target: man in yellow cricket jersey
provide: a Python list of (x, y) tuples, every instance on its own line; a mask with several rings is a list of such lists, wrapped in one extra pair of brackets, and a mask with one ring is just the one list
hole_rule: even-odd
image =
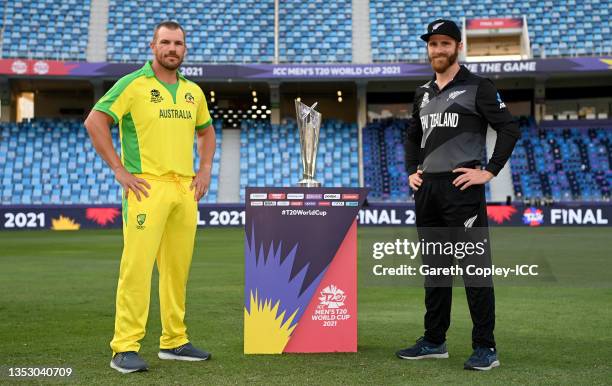
[[(112, 169), (124, 192), (122, 207), (124, 244), (117, 290), (115, 328), (114, 336), (110, 344), (113, 354), (110, 366), (122, 373), (147, 370), (147, 365), (139, 356), (140, 341), (144, 336), (149, 307), (152, 270), (156, 260), (159, 273), (159, 292), (162, 326), (159, 359), (196, 361), (210, 359), (210, 354), (196, 348), (189, 342), (184, 324), (186, 287), (193, 250), (197, 216), (197, 203), (208, 190), (215, 147), (215, 134), (204, 93), (197, 84), (185, 79), (178, 71), (186, 51), (185, 32), (178, 23), (167, 21), (156, 26), (150, 46), (155, 57), (140, 69), (121, 78), (96, 104), (86, 120), (85, 125), (96, 150)], [(109, 126), (114, 123), (119, 123), (121, 140), (121, 160), (113, 148)], [(196, 174), (193, 169), (193, 142), (196, 134), (200, 164)]]

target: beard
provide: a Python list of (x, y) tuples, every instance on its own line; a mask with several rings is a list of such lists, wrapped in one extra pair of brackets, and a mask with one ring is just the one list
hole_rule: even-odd
[(436, 57), (428, 56), (430, 62), (434, 71), (437, 73), (443, 73), (452, 65), (457, 61), (458, 56), (460, 48), (456, 47), (455, 52), (449, 55), (437, 55)]
[[(171, 52), (165, 55), (159, 54), (155, 57), (160, 65), (168, 70), (173, 71), (177, 70), (183, 62), (183, 57), (181, 57), (174, 52)], [(174, 59), (174, 61), (171, 60)]]

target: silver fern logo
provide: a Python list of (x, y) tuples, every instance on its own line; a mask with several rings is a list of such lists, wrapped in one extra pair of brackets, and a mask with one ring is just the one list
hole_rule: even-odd
[(459, 91), (455, 91), (450, 93), (447, 99), (447, 102), (452, 99), (454, 100), (456, 98), (466, 92), (466, 90), (461, 90)]
[(444, 22), (439, 22), (441, 23), (438, 23), (432, 26), (432, 31), (434, 31), (440, 27), (440, 26), (444, 24)]

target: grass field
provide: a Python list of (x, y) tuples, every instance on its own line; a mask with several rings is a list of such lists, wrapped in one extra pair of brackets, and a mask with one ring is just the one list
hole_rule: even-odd
[(75, 373), (66, 381), (83, 384), (400, 384), (608, 384), (612, 379), (612, 306), (610, 250), (610, 228), (498, 228), (493, 230), (494, 261), (518, 255), (536, 261), (560, 259), (568, 272), (574, 263), (578, 275), (583, 275), (579, 268), (584, 261), (599, 265), (598, 269), (591, 269), (594, 289), (581, 284), (571, 287), (563, 285), (503, 286), (496, 287), (497, 309), (496, 335), (502, 367), (490, 372), (467, 372), (461, 366), (471, 352), (470, 342), (471, 324), (463, 289), (455, 289), (451, 328), (448, 337), (450, 359), (433, 361), (401, 361), (394, 357), (395, 350), (410, 345), (422, 334), (423, 292), (421, 288), (389, 285), (374, 286), (364, 277), (371, 257), (371, 244), (377, 240), (393, 239), (405, 230), (392, 228), (364, 228), (360, 230), (359, 351), (355, 354), (335, 354), (260, 356), (242, 355), (243, 291), (243, 234), (241, 229), (209, 229), (198, 232), (188, 291), (187, 323), (193, 343), (213, 352), (213, 361), (198, 363), (161, 362), (156, 356), (160, 326), (156, 276), (153, 283), (150, 317), (141, 351), (151, 370), (145, 373), (122, 375), (109, 368), (110, 350), (108, 345), (113, 331), (114, 299), (122, 241), (120, 231), (97, 231), (61, 232), (41, 231), (0, 233), (0, 383), (15, 383), (7, 375), (7, 367), (30, 367), (37, 366), (72, 367)]

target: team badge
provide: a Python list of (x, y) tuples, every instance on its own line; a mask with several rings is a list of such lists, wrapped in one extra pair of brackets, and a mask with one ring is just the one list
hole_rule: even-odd
[(146, 214), (138, 214), (136, 217), (137, 222), (138, 224), (137, 229), (144, 229), (144, 224), (146, 220)]
[(185, 95), (185, 102), (192, 104), (194, 104), (194, 98), (192, 94), (188, 92)]

